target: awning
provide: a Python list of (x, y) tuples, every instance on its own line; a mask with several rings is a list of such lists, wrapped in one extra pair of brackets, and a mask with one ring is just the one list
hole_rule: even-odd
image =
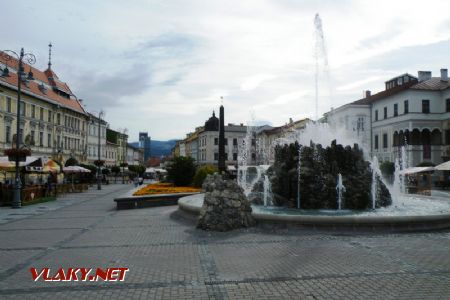
[(448, 162), (445, 162), (436, 166), (435, 165), (435, 170), (446, 171), (450, 170), (450, 161), (446, 161)]
[(418, 173), (434, 171), (435, 169), (435, 167), (414, 167), (410, 168), (403, 170), (400, 171), (400, 174), (405, 175)]
[[(8, 156), (0, 156), (0, 169), (5, 170), (13, 170), (15, 167), (15, 161), (9, 161), (9, 160)], [(22, 167), (32, 165), (36, 167), (42, 166), (42, 163), (39, 163), (36, 161), (41, 160), (41, 157), (33, 156), (27, 156), (25, 162), (19, 162), (19, 166)]]
[(236, 167), (233, 165), (228, 165), (227, 168), (228, 171), (236, 171)]

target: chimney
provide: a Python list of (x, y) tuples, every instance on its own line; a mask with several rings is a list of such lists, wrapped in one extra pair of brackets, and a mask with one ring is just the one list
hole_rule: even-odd
[(365, 98), (369, 98), (371, 95), (371, 91), (370, 90), (366, 90), (365, 93)]
[(293, 119), (291, 118), (289, 118), (289, 124), (292, 124), (293, 123)]
[(418, 81), (420, 82), (425, 81), (431, 79), (432, 75), (432, 72), (430, 71), (418, 71)]
[(446, 81), (447, 83), (448, 79), (448, 70), (446, 69), (440, 69), (441, 77), (441, 81)]

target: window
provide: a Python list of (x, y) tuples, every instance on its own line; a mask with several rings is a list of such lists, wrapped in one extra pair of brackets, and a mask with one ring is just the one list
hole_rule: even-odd
[(52, 122), (52, 113), (49, 109), (48, 114), (48, 122)]
[(237, 153), (233, 153), (233, 161), (237, 161), (238, 154)]
[(218, 138), (214, 138), (214, 145), (218, 145)]
[(20, 103), (20, 114), (21, 116), (25, 116), (26, 112), (26, 105), (22, 100)]
[(446, 112), (450, 112), (450, 98), (449, 98), (447, 99), (446, 100)]
[(384, 119), (387, 119), (387, 107), (384, 107), (384, 111), (383, 109), (384, 113)]
[(252, 153), (251, 156), (252, 161), (256, 160), (256, 153)]
[(430, 113), (430, 100), (422, 100), (422, 113)]
[(30, 134), (31, 139), (30, 140), (30, 144), (33, 145), (35, 144), (35, 132), (33, 129)]
[(409, 104), (408, 100), (404, 100), (404, 114), (410, 113), (409, 112)]
[(228, 145), (228, 140), (229, 139), (225, 138), (225, 145)]
[[(237, 138), (234, 138), (233, 141), (233, 145), (235, 146), (239, 145), (238, 144)], [(449, 98), (448, 100), (450, 100)]]
[(388, 136), (387, 134), (383, 134), (383, 148), (387, 148), (388, 146)]
[(445, 130), (445, 143), (446, 145), (450, 145), (450, 129), (446, 129), (448, 130)]
[(10, 97), (8, 97), (6, 98), (7, 102), (7, 108), (6, 106), (7, 112), (8, 112), (10, 113), (12, 108), (11, 107), (11, 103), (12, 101)]
[(39, 134), (39, 145), (42, 147), (44, 143), (44, 134), (45, 133), (41, 132)]
[(57, 124), (60, 125), (61, 125), (61, 116), (59, 112), (57, 115)]
[(40, 120), (44, 120), (44, 108), (41, 107), (40, 110)]
[(34, 118), (35, 118), (36, 114), (35, 116), (35, 107), (36, 109), (35, 105), (32, 105), (31, 108), (31, 117)]
[(57, 139), (57, 148), (62, 148), (60, 136), (58, 134)]
[(214, 153), (214, 160), (217, 161), (218, 161), (219, 157), (219, 154), (218, 153)]
[(398, 116), (398, 105), (396, 102), (394, 105), (394, 117), (397, 116)]
[(254, 146), (256, 145), (256, 139), (252, 139), (251, 141), (251, 145)]
[(374, 149), (378, 149), (379, 147), (379, 139), (378, 135), (375, 135), (374, 138)]
[(48, 142), (47, 145), (49, 147), (53, 146), (51, 144), (51, 134), (48, 134), (47, 139)]
[(357, 124), (357, 129), (358, 133), (360, 131), (364, 131), (364, 117), (358, 117)]
[(11, 128), (10, 126), (6, 126), (6, 138), (5, 136), (6, 143), (10, 143), (11, 141)]
[(378, 121), (378, 110), (375, 110), (375, 121)]

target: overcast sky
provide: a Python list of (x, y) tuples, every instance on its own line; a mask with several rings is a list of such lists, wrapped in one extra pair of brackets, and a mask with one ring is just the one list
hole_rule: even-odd
[(37, 67), (44, 70), (47, 64), (48, 42), (53, 42), (52, 67), (62, 81), (67, 82), (75, 94), (81, 98), (89, 111), (104, 110), (113, 129), (128, 128), (131, 141), (137, 140), (138, 131), (147, 131), (153, 139), (161, 140), (185, 137), (186, 133), (203, 124), (214, 110), (218, 111), (222, 95), (226, 112), (225, 123), (246, 123), (254, 119), (256, 123), (268, 123), (274, 126), (282, 125), (290, 118), (314, 117), (315, 111), (314, 17), (317, 12), (321, 16), (329, 64), (328, 76), (321, 61), (319, 81), (319, 114), (338, 106), (361, 98), (364, 90), (381, 91), (386, 80), (406, 72), (416, 76), (418, 70), (431, 70), (436, 77), (441, 67), (450, 68), (450, 1), (335, 0), (315, 1), (287, 0), (160, 0), (89, 0), (67, 1), (18, 0), (2, 3), (0, 36), (2, 49), (18, 50), (23, 47), (37, 56)]

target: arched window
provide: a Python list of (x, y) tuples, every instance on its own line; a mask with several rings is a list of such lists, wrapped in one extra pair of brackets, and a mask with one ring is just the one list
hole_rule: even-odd
[(442, 145), (442, 135), (440, 130), (438, 129), (434, 129), (431, 134), (431, 144), (434, 145)]

